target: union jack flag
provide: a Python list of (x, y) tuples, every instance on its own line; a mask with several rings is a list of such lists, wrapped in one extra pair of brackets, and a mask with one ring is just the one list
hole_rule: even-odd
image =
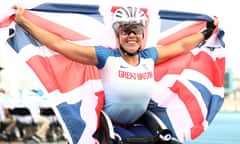
[[(178, 140), (184, 141), (196, 138), (204, 132), (212, 121), (221, 107), (224, 99), (224, 80), (225, 64), (224, 43), (222, 39), (224, 34), (223, 30), (217, 28), (209, 39), (188, 53), (181, 55), (166, 62), (155, 66), (155, 75), (156, 87), (160, 87), (153, 93), (152, 100), (158, 104), (158, 109), (154, 111), (164, 122)], [(93, 136), (98, 126), (98, 121), (104, 102), (104, 93), (99, 73), (96, 67), (82, 64), (72, 61), (60, 54), (50, 50), (36, 40), (14, 22), (14, 10), (10, 9), (3, 17), (0, 22), (0, 31), (6, 33), (5, 42), (16, 56), (25, 62), (46, 90), (49, 99), (67, 135), (69, 142), (75, 144), (91, 144), (99, 142)], [(79, 4), (41, 3), (43, 4), (26, 5), (27, 11), (26, 10), (25, 17), (39, 26), (69, 41), (82, 45), (101, 45), (113, 48), (118, 47), (115, 37), (114, 32), (111, 27), (112, 14), (118, 6), (108, 6)], [(212, 20), (214, 17), (204, 14), (158, 9), (142, 8), (146, 14), (149, 20), (149, 26), (145, 34), (145, 47), (158, 45), (166, 45), (188, 35), (199, 32), (206, 27), (206, 22)]]

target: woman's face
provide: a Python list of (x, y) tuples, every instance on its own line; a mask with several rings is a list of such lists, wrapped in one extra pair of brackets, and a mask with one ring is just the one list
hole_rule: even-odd
[(144, 30), (142, 26), (140, 25), (124, 25), (119, 27), (119, 38), (120, 44), (127, 52), (132, 53), (136, 52), (140, 47), (141, 47), (143, 38)]

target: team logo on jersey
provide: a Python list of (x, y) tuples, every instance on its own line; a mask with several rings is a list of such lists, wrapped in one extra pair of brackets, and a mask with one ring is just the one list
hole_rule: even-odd
[(126, 66), (120, 65), (120, 68), (129, 68)]
[(144, 64), (142, 65), (146, 71), (147, 70), (149, 69), (147, 65), (148, 64)]

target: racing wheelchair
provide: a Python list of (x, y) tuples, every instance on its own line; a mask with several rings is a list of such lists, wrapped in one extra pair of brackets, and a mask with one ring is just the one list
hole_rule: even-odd
[(152, 135), (150, 136), (125, 137), (123, 139), (119, 134), (114, 131), (114, 127), (113, 123), (108, 116), (104, 111), (101, 111), (100, 122), (100, 126), (96, 133), (95, 132), (95, 137), (99, 140), (100, 144), (182, 144), (182, 143), (172, 137), (172, 133), (171, 132), (165, 125), (154, 113), (150, 111), (146, 111), (140, 119), (143, 125), (150, 131)]

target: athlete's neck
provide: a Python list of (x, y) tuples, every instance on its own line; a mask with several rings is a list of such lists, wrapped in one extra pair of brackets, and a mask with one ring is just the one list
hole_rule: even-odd
[(138, 54), (133, 56), (129, 56), (129, 55), (120, 50), (119, 50), (122, 57), (128, 64), (135, 66), (139, 64), (139, 55)]

